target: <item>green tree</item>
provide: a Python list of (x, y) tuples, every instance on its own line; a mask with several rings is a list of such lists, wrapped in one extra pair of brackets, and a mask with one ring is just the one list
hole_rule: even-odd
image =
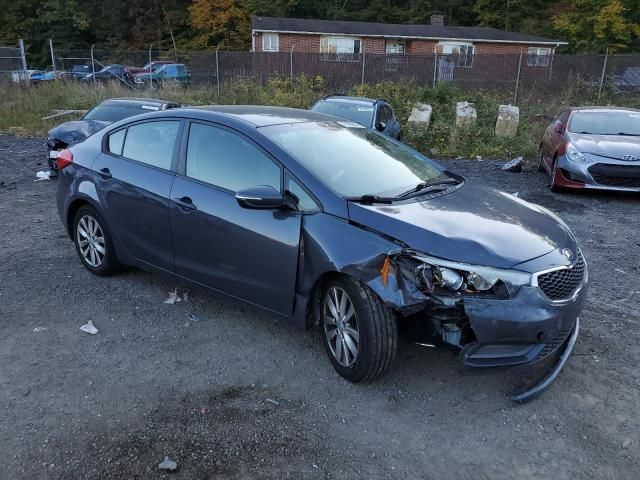
[(570, 51), (602, 52), (607, 48), (612, 52), (627, 52), (638, 48), (640, 37), (640, 25), (638, 21), (637, 4), (633, 10), (620, 0), (573, 0), (557, 3), (557, 13), (552, 18), (553, 28), (570, 42)]

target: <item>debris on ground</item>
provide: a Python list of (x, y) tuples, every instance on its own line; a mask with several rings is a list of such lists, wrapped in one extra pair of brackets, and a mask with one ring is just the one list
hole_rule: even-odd
[(522, 165), (524, 158), (523, 159), (522, 155), (511, 160), (502, 166), (501, 168), (503, 171), (507, 171), (511, 172), (518, 173), (522, 172)]
[(200, 320), (196, 315), (192, 314), (188, 314), (187, 316), (189, 320), (196, 322), (198, 322)]
[(519, 192), (515, 191), (517, 192), (513, 192), (512, 195), (516, 197), (519, 197), (520, 193), (519, 195)]
[(38, 171), (36, 174), (36, 179), (33, 181), (37, 181), (50, 180), (51, 176), (51, 171), (47, 170), (48, 171)]
[(279, 405), (279, 402), (275, 400), (268, 398), (267, 397), (266, 401), (273, 404), (277, 406)]
[(622, 443), (622, 448), (625, 449), (629, 448), (630, 447), (632, 443), (632, 439), (630, 438), (626, 438)]
[(179, 291), (176, 287), (173, 291), (169, 291), (168, 293), (169, 297), (164, 301), (165, 304), (169, 304), (172, 305), (179, 302), (183, 301), (178, 292)]
[(182, 301), (186, 302), (186, 300), (187, 302), (189, 297), (189, 293), (190, 292), (187, 291), (183, 292), (182, 297)]
[(99, 331), (94, 325), (91, 319), (90, 321), (89, 319), (88, 323), (80, 327), (80, 331), (81, 330), (86, 333), (93, 335), (95, 335), (99, 333)]
[(173, 471), (177, 469), (177, 463), (169, 458), (168, 456), (165, 456), (164, 460), (157, 467), (161, 470)]
[(39, 327), (35, 327), (33, 331), (35, 333), (40, 333), (48, 330), (48, 328), (46, 327), (37, 326)]

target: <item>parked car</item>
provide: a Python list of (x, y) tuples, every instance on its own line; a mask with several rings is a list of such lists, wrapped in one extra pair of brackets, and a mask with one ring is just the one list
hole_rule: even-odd
[(134, 76), (136, 86), (142, 86), (147, 85), (154, 89), (160, 88), (163, 84), (170, 83), (178, 84), (185, 86), (190, 83), (191, 75), (184, 64), (165, 64), (160, 66), (154, 71), (150, 73), (139, 73)]
[(67, 78), (74, 80), (80, 80), (84, 78), (88, 75), (91, 76), (92, 72), (91, 65), (87, 64), (77, 64), (72, 66), (71, 70), (67, 74)]
[(538, 164), (538, 170), (547, 172), (551, 178), (550, 186), (552, 191), (587, 188), (609, 190), (640, 191), (640, 110), (610, 107), (577, 107), (564, 110), (546, 130), (540, 145)]
[(335, 371), (351, 382), (371, 381), (382, 376), (390, 367), (398, 346), (397, 319), (403, 318), (422, 328), (426, 341), (458, 351), (465, 366), (475, 369), (537, 364), (544, 359), (557, 360), (544, 380), (512, 398), (524, 402), (548, 387), (565, 363), (578, 336), (580, 314), (587, 292), (587, 268), (573, 233), (557, 216), (545, 208), (467, 180), (408, 147), (357, 124), (315, 112), (273, 107), (222, 106), (208, 108), (161, 111), (118, 122), (59, 154), (57, 204), (60, 217), (84, 266), (95, 275), (114, 275), (125, 264), (164, 274), (176, 281), (189, 281), (251, 303), (287, 318), (301, 328), (318, 325), (322, 342)]
[(355, 97), (336, 95), (330, 95), (324, 97), (316, 102), (309, 110), (338, 116), (350, 120), (371, 129), (374, 129), (396, 139), (401, 140), (401, 136), (400, 125), (392, 108), (384, 99), (371, 99), (360, 97)]
[(154, 111), (170, 109), (180, 107), (180, 104), (162, 100), (142, 98), (113, 98), (105, 101), (92, 108), (80, 120), (66, 122), (51, 129), (47, 134), (48, 162), (50, 168), (54, 175), (57, 171), (56, 159), (60, 151), (71, 145), (81, 142), (94, 133), (117, 121), (133, 116)]
[(61, 77), (56, 71), (48, 70), (37, 70), (32, 73), (30, 77), (30, 81), (34, 84), (51, 81)]
[(610, 82), (616, 92), (636, 92), (640, 91), (640, 67), (627, 67), (622, 75), (616, 75), (610, 78)]
[(148, 63), (141, 67), (129, 67), (130, 72), (134, 75), (140, 73), (147, 73), (152, 72), (159, 68), (163, 65), (176, 63), (173, 61), (153, 61)]
[(81, 82), (93, 82), (95, 76), (95, 81), (101, 83), (112, 81), (116, 81), (128, 86), (133, 87), (134, 85), (134, 77), (130, 72), (128, 67), (120, 64), (114, 64), (105, 66), (94, 74), (90, 73), (81, 78)]

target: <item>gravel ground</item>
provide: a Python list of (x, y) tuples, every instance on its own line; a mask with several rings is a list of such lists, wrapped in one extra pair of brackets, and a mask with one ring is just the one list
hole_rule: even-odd
[[(502, 173), (494, 161), (445, 161), (451, 169), (557, 211), (575, 231), (589, 263), (591, 288), (575, 353), (555, 384), (541, 398), (520, 407), (509, 401), (505, 375), (461, 376), (458, 361), (450, 352), (422, 348), (403, 339), (395, 366), (383, 380), (371, 385), (353, 385), (339, 378), (324, 355), (317, 333), (295, 331), (279, 318), (203, 290), (190, 290), (188, 301), (169, 306), (163, 303), (173, 285), (163, 279), (133, 269), (108, 279), (92, 276), (82, 266), (59, 221), (54, 205), (55, 181), (33, 182), (36, 170), (45, 169), (43, 140), (0, 135), (0, 420), (1, 477), (14, 479), (89, 478), (282, 478), (565, 479), (586, 478), (637, 479), (640, 468), (640, 358), (639, 335), (640, 297), (640, 196), (592, 194), (550, 194), (544, 175), (532, 172)], [(166, 455), (178, 463), (177, 472), (165, 473), (157, 468)], [(90, 319), (101, 332), (93, 337), (78, 329)]]

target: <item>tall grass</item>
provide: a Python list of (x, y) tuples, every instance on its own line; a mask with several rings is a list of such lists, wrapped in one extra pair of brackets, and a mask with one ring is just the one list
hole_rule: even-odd
[[(582, 104), (589, 105), (597, 103), (597, 99), (578, 88), (568, 89), (552, 97), (544, 96), (525, 98), (520, 103), (520, 125), (515, 138), (501, 138), (493, 135), (499, 104), (510, 103), (504, 94), (485, 91), (463, 91), (448, 84), (440, 84), (435, 89), (408, 83), (385, 83), (357, 85), (351, 89), (350, 94), (374, 98), (385, 98), (395, 109), (403, 126), (404, 141), (427, 154), (436, 157), (465, 157), (508, 158), (521, 155), (529, 159), (535, 158), (541, 136), (550, 118), (568, 106)], [(230, 104), (269, 105), (308, 108), (320, 97), (329, 92), (322, 78), (301, 76), (292, 80), (288, 77), (276, 77), (264, 84), (247, 81), (237, 81), (224, 87), (219, 98), (213, 86), (196, 86), (185, 89), (179, 86), (166, 87), (158, 91), (140, 90), (134, 91), (117, 84), (102, 86), (84, 85), (77, 83), (54, 82), (28, 87), (13, 85), (0, 85), (0, 131), (26, 135), (43, 135), (55, 125), (74, 117), (64, 117), (43, 121), (42, 117), (49, 115), (55, 110), (87, 109), (107, 98), (134, 96), (160, 98), (188, 105)], [(433, 108), (432, 122), (428, 129), (410, 128), (405, 125), (412, 108), (418, 102), (430, 104)], [(475, 103), (478, 116), (475, 126), (463, 129), (455, 127), (455, 103), (464, 100)], [(640, 106), (638, 97), (617, 97), (607, 92), (598, 103), (625, 106)]]

